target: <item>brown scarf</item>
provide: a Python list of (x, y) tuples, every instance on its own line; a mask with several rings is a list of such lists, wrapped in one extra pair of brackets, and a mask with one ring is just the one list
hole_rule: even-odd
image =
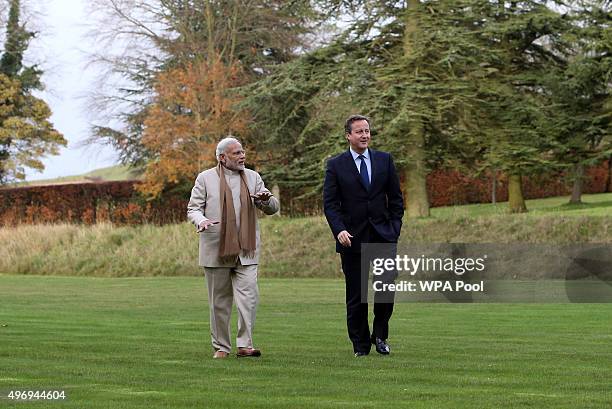
[(219, 163), (217, 167), (217, 172), (220, 178), (221, 223), (221, 227), (219, 253), (219, 257), (224, 258), (235, 258), (243, 249), (246, 253), (247, 257), (253, 257), (256, 249), (256, 221), (255, 208), (249, 192), (244, 171), (239, 172), (241, 180), (240, 193), (240, 230), (237, 229), (235, 212), (232, 193), (226, 181), (224, 173), (224, 167)]

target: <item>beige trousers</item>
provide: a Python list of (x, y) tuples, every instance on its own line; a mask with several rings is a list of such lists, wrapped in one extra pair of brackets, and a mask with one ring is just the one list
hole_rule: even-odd
[(253, 348), (252, 335), (256, 316), (256, 312), (259, 296), (257, 282), (257, 265), (242, 266), (238, 260), (238, 265), (234, 267), (204, 267), (208, 287), (211, 335), (213, 348), (217, 351), (231, 352), (230, 323), (232, 304), (235, 300), (238, 314), (238, 330), (236, 342), (238, 348)]

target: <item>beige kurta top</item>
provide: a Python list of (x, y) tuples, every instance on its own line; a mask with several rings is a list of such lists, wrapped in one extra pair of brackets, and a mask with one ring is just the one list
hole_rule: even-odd
[[(220, 194), (219, 177), (214, 167), (199, 174), (192, 189), (191, 196), (187, 209), (187, 217), (196, 227), (204, 220), (208, 219), (221, 222)], [(199, 265), (207, 267), (231, 267), (236, 265), (237, 260), (233, 262), (223, 261), (218, 257), (221, 224), (214, 224), (200, 234), (199, 257)], [(225, 177), (229, 188), (231, 189), (236, 217), (237, 228), (240, 229), (240, 172), (224, 169)], [(267, 190), (260, 175), (256, 172), (249, 169), (244, 169), (245, 177), (250, 195)], [(258, 264), (260, 251), (260, 234), (258, 221), (256, 221), (256, 250), (253, 257), (247, 257), (245, 252), (241, 252), (239, 258), (242, 265)], [(268, 202), (254, 201), (255, 206), (267, 214), (275, 214), (279, 209), (279, 204), (276, 198), (271, 197)]]

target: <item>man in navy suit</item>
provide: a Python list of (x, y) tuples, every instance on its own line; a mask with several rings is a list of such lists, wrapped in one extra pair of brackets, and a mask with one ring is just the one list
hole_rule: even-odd
[(389, 354), (390, 348), (387, 342), (389, 327), (388, 323), (393, 311), (393, 298), (378, 302), (375, 296), (373, 330), (371, 334), (368, 322), (368, 304), (362, 300), (362, 290), (367, 294), (367, 280), (369, 275), (370, 257), (362, 254), (361, 243), (387, 243), (387, 256), (395, 258), (397, 241), (399, 237), (404, 209), (399, 181), (391, 155), (385, 152), (377, 151), (367, 148), (370, 141), (370, 121), (366, 116), (354, 115), (345, 120), (345, 136), (350, 145), (349, 150), (333, 158), (328, 161), (324, 185), (324, 211), (329, 225), (336, 240), (336, 251), (340, 254), (346, 285), (347, 324), (349, 337), (353, 345), (355, 356), (366, 356), (369, 352), (373, 343), (380, 354)]

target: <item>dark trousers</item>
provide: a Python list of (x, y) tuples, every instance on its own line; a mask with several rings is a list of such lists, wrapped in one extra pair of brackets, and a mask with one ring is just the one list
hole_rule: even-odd
[[(368, 303), (363, 301), (367, 301), (368, 281), (372, 255), (362, 257), (362, 253), (354, 250), (341, 253), (342, 270), (345, 276), (346, 292), (347, 325), (349, 337), (355, 352), (369, 352), (371, 348), (371, 341), (375, 336), (386, 341), (389, 331), (389, 323), (394, 307), (392, 295), (375, 294), (374, 305), (373, 333), (370, 333), (368, 318)], [(374, 229), (370, 227), (368, 234), (368, 243), (386, 243), (384, 239), (378, 235)], [(395, 254), (388, 253), (384, 256), (394, 258)], [(380, 295), (383, 302), (377, 302)], [(362, 300), (362, 290), (364, 295)]]

